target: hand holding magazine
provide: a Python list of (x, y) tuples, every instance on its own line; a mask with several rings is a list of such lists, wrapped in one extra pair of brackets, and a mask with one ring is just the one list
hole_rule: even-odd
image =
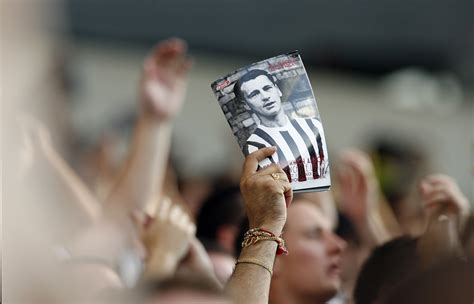
[(299, 54), (295, 51), (258, 62), (238, 70), (213, 82), (211, 86), (215, 94), (227, 120), (243, 152), (247, 155), (263, 147), (276, 146), (277, 150), (274, 155), (260, 162), (260, 167), (265, 167), (277, 162), (286, 174), (295, 192), (316, 191), (326, 190), (331, 186), (326, 142), (315, 98), (306, 72)]

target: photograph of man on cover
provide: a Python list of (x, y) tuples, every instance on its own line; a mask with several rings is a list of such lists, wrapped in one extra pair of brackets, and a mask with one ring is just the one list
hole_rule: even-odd
[(261, 148), (271, 146), (277, 146), (277, 152), (261, 165), (266, 166), (272, 163), (279, 163), (291, 182), (302, 182), (324, 178), (328, 170), (328, 163), (326, 159), (324, 138), (321, 137), (322, 124), (316, 117), (306, 118), (290, 118), (285, 112), (282, 106), (282, 93), (273, 76), (263, 69), (253, 69), (241, 76), (236, 82), (233, 89), (236, 98), (242, 102), (258, 117), (259, 122), (256, 129), (247, 139), (243, 152), (247, 155)]

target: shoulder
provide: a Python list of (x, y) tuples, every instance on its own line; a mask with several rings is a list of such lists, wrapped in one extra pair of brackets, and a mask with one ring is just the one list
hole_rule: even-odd
[(257, 128), (247, 139), (247, 143), (250, 142), (255, 141), (259, 139), (259, 136), (255, 133), (258, 133), (259, 128)]
[(268, 144), (264, 141), (263, 141), (257, 136), (253, 136), (255, 137), (250, 136), (247, 140), (244, 147), (244, 154), (247, 155), (255, 151), (268, 146)]
[(317, 127), (320, 129), (322, 128), (322, 124), (319, 118), (315, 117), (311, 117), (313, 118), (307, 118), (312, 121), (316, 126)]

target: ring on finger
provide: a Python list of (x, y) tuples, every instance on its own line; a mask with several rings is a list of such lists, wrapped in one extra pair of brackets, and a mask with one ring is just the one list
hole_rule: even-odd
[(281, 173), (271, 173), (271, 175), (274, 180), (278, 180), (282, 179)]

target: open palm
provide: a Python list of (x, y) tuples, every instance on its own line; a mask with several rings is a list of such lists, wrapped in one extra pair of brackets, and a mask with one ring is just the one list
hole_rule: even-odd
[(188, 72), (191, 66), (191, 60), (186, 57), (186, 43), (178, 39), (170, 39), (158, 44), (149, 56), (145, 59), (141, 87), (142, 106), (145, 113), (160, 119), (169, 119), (174, 117), (179, 111), (185, 97)]
[(373, 165), (368, 155), (359, 150), (353, 149), (344, 150), (340, 155), (338, 177), (343, 201), (341, 205), (343, 212), (353, 220), (363, 220), (368, 214), (376, 209), (379, 198), (378, 189), (378, 182), (375, 175)]

